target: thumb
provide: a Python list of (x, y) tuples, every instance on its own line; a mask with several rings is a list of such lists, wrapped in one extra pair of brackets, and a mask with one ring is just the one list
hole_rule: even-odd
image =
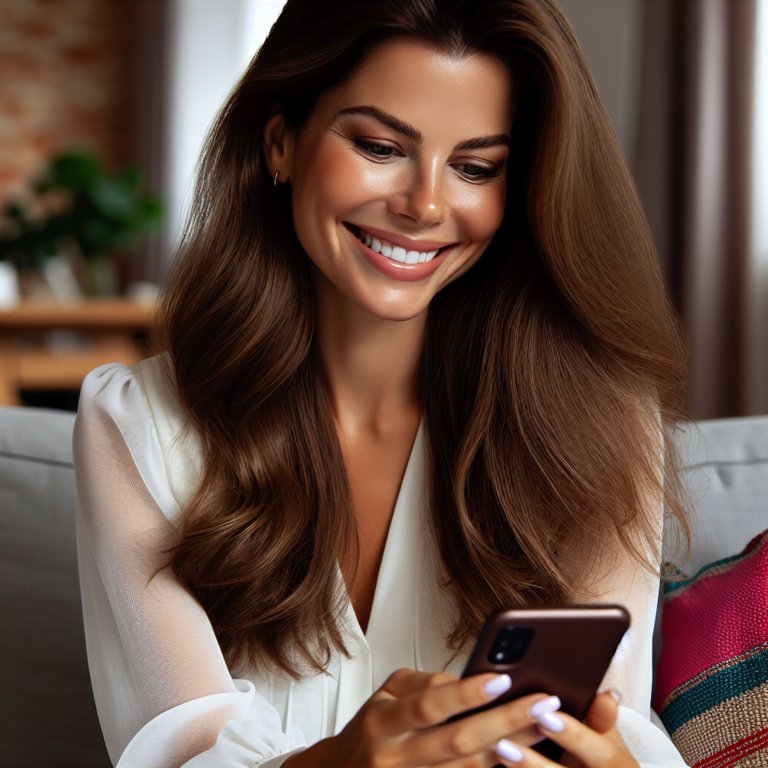
[(615, 691), (612, 690), (599, 693), (594, 699), (589, 709), (585, 718), (585, 723), (591, 728), (599, 733), (605, 733), (614, 728), (618, 715), (618, 706), (620, 699), (620, 695)]

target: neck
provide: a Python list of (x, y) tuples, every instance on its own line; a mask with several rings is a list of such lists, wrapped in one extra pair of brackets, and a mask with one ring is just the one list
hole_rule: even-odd
[(321, 360), (328, 383), (332, 406), (337, 426), (348, 435), (364, 430), (381, 434), (398, 425), (405, 419), (420, 417), (417, 382), (419, 365), (423, 348), (427, 312), (407, 320), (388, 320), (375, 317), (356, 305), (338, 300), (338, 296), (323, 296), (322, 288), (318, 293), (317, 339)]

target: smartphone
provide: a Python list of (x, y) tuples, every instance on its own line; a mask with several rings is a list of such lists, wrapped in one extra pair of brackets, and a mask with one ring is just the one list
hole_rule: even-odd
[[(463, 673), (463, 677), (488, 672), (509, 674), (512, 679), (512, 689), (488, 704), (460, 715), (467, 716), (528, 694), (540, 692), (558, 696), (562, 704), (561, 710), (580, 720), (584, 718), (618, 646), (630, 624), (629, 612), (621, 605), (597, 605), (496, 611), (487, 620), (480, 633)], [(550, 759), (558, 759), (563, 750), (548, 738), (533, 747)]]

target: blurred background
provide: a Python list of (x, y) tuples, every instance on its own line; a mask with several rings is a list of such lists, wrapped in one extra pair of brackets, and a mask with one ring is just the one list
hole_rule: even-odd
[[(281, 0), (71, 0), (0, 0), (0, 404), (22, 403), (74, 408), (83, 373), (108, 359), (131, 362), (145, 353), (153, 309), (184, 223), (200, 147), (212, 118), (279, 13)], [(653, 232), (670, 294), (683, 320), (690, 346), (690, 411), (697, 419), (768, 413), (768, 7), (768, 0), (561, 0), (574, 25), (630, 165)]]

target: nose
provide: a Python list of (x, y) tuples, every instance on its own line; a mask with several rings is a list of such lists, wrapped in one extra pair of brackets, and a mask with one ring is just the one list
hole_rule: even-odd
[(439, 167), (432, 165), (431, 167), (416, 169), (403, 180), (403, 189), (390, 198), (389, 206), (391, 211), (397, 215), (411, 220), (415, 223), (424, 226), (435, 224), (444, 220), (446, 205), (444, 197), (442, 176)]

